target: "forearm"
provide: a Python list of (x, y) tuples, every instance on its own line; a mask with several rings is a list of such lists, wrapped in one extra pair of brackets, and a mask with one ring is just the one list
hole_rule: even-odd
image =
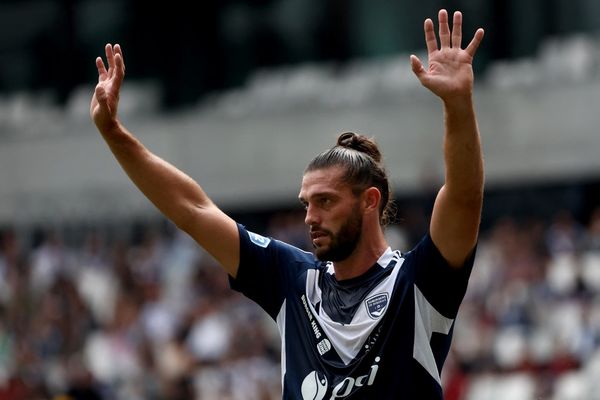
[(483, 160), (480, 137), (471, 95), (467, 97), (444, 102), (444, 123), (445, 127), (444, 144), (445, 174), (445, 187), (446, 195), (451, 196), (452, 200), (470, 205), (480, 204), (483, 196), (484, 173)]
[(100, 131), (111, 151), (127, 175), (138, 188), (163, 214), (181, 228), (186, 230), (186, 223), (190, 220), (189, 215), (194, 211), (212, 204), (199, 185), (190, 177), (172, 165), (151, 152), (120, 123), (116, 122), (113, 126), (105, 128)]
[(461, 101), (444, 104), (445, 126), (444, 153), (446, 172), (445, 184), (441, 189), (436, 199), (431, 219), (430, 232), (434, 242), (449, 264), (455, 267), (461, 267), (475, 245), (477, 239), (483, 199), (483, 161), (479, 134), (472, 102), (470, 98)]
[(439, 42), (435, 33), (433, 21), (428, 18), (424, 24), (425, 40), (428, 53), (429, 64), (427, 70), (416, 56), (411, 56), (411, 67), (422, 84), (443, 100), (444, 108), (444, 124), (445, 128), (444, 143), (445, 183), (437, 195), (430, 223), (430, 233), (433, 241), (450, 265), (460, 268), (472, 250), (477, 240), (482, 207), (484, 175), (482, 151), (472, 96), (474, 79), (472, 61), (484, 35), (483, 29), (479, 28), (465, 49), (461, 49), (462, 33), (462, 14), (458, 11), (454, 13), (452, 30), (450, 31), (447, 10), (440, 10), (438, 14), (439, 28)]

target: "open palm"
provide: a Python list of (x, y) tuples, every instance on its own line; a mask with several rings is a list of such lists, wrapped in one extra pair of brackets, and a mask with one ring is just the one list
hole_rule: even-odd
[(454, 13), (452, 31), (450, 31), (447, 10), (440, 10), (438, 15), (439, 27), (439, 48), (432, 19), (426, 19), (424, 25), (425, 37), (428, 54), (428, 69), (424, 67), (422, 62), (415, 55), (411, 55), (411, 64), (413, 71), (423, 85), (444, 100), (459, 96), (470, 95), (473, 85), (473, 79), (472, 61), (478, 47), (484, 35), (483, 29), (478, 29), (470, 43), (465, 49), (461, 49), (462, 35), (462, 15), (459, 11)]
[(105, 46), (106, 58), (109, 65), (107, 70), (103, 61), (99, 56), (96, 60), (96, 64), (99, 78), (90, 105), (90, 114), (97, 127), (102, 131), (109, 128), (117, 122), (117, 112), (120, 88), (124, 77), (125, 69), (122, 51), (118, 44), (113, 47), (110, 43)]

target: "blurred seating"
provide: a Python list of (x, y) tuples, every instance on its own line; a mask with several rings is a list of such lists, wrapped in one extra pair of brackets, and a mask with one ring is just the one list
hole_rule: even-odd
[[(0, 300), (0, 399), (70, 398), (127, 399), (276, 399), (280, 397), (279, 344), (277, 328), (257, 306), (228, 288), (227, 277), (188, 236), (163, 223), (139, 225), (121, 225), (119, 234), (97, 227), (80, 228), (75, 235), (52, 229), (28, 232), (5, 229), (0, 234), (0, 273), (2, 285)], [(443, 378), (448, 400), (531, 400), (536, 399), (573, 400), (598, 398), (600, 387), (596, 379), (600, 370), (600, 293), (599, 289), (600, 261), (597, 245), (599, 211), (594, 213), (587, 225), (578, 224), (567, 211), (560, 211), (549, 221), (524, 224), (513, 218), (500, 219), (482, 234), (474, 271), (455, 329), (454, 342)], [(265, 233), (309, 249), (301, 212), (277, 212), (271, 216)], [(407, 241), (409, 226), (394, 226), (390, 236), (400, 243)]]

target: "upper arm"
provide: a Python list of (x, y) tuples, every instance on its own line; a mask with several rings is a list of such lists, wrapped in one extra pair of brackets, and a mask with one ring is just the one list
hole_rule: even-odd
[(239, 235), (236, 223), (216, 206), (208, 197), (201, 187), (189, 176), (168, 162), (151, 152), (127, 130), (119, 124), (114, 132), (103, 134), (113, 153), (122, 167), (129, 177), (140, 190), (161, 212), (181, 229), (190, 235), (194, 240), (217, 260), (230, 275), (236, 276), (239, 262)]
[(180, 223), (178, 226), (187, 233), (202, 247), (217, 260), (229, 275), (236, 277), (240, 260), (240, 241), (238, 228), (236, 222), (211, 202), (205, 206), (199, 207), (192, 207), (184, 223)]
[(434, 243), (448, 263), (454, 267), (461, 267), (472, 252), (477, 242), (481, 214), (483, 194), (476, 194), (466, 199), (455, 195), (444, 185), (438, 193), (433, 210), (430, 226), (430, 234)]

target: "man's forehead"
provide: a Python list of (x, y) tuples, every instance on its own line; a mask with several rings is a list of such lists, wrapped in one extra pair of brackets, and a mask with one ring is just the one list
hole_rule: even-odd
[(313, 170), (306, 172), (303, 177), (302, 184), (299, 197), (304, 197), (312, 195), (312, 192), (332, 192), (341, 190), (348, 185), (346, 185), (342, 178), (345, 171), (340, 167), (329, 167), (331, 168)]

